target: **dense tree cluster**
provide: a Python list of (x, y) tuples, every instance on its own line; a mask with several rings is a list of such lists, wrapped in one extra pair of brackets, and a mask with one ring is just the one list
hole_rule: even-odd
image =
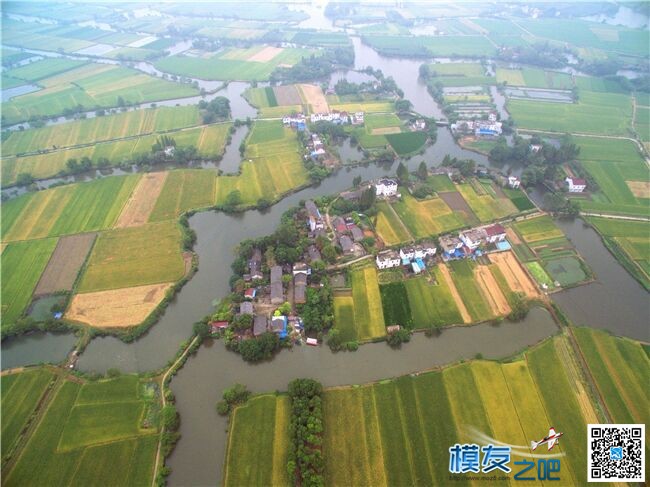
[[(526, 166), (522, 174), (522, 184), (527, 185), (534, 185), (547, 180), (556, 180), (561, 165), (571, 161), (579, 155), (580, 149), (567, 136), (562, 140), (559, 149), (545, 142), (538, 137), (527, 140), (515, 136), (513, 147), (508, 147), (504, 141), (493, 148), (490, 152), (489, 157), (491, 161), (497, 164), (518, 164)], [(536, 152), (531, 150), (530, 145), (542, 145), (541, 149)]]
[(222, 415), (229, 414), (236, 406), (244, 403), (249, 399), (251, 392), (242, 384), (237, 383), (232, 386), (225, 389), (222, 396), (222, 400), (217, 403), (216, 408), (218, 413)]
[(229, 118), (231, 113), (230, 102), (228, 98), (222, 96), (218, 96), (209, 102), (202, 100), (199, 102), (198, 106), (201, 111), (201, 115), (204, 123), (206, 124), (221, 120), (225, 120)]
[(298, 310), (303, 320), (306, 331), (315, 331), (319, 332), (326, 328), (330, 327), (333, 323), (334, 318), (333, 313), (333, 306), (332, 291), (328, 281), (325, 278), (321, 283), (321, 287), (317, 289), (310, 287), (306, 289), (306, 302), (298, 306)]
[(399, 347), (403, 343), (409, 342), (411, 338), (411, 332), (407, 329), (403, 328), (395, 332), (388, 335), (386, 340), (389, 346), (394, 347), (392, 348)]
[(567, 53), (565, 48), (556, 46), (549, 43), (535, 43), (537, 44), (516, 46), (502, 47), (497, 54), (497, 59), (510, 63), (530, 64), (547, 68), (557, 68), (562, 67), (565, 63)]
[[(235, 340), (230, 340), (226, 335), (226, 342), (229, 348), (240, 353), (243, 359), (250, 362), (257, 362), (263, 360), (270, 359), (280, 346), (280, 340), (277, 334), (272, 332), (267, 332), (253, 339)], [(229, 329), (228, 332), (232, 333)]]
[(287, 467), (294, 484), (306, 487), (319, 487), (324, 485), (323, 473), (324, 465), (322, 454), (322, 438), (323, 428), (322, 405), (322, 385), (317, 381), (310, 379), (296, 379), (289, 383), (288, 392), (291, 403), (291, 416), (290, 431), (291, 445)]
[(354, 63), (354, 50), (350, 47), (342, 47), (327, 50), (323, 54), (313, 55), (303, 58), (291, 68), (279, 67), (274, 70), (270, 77), (271, 83), (279, 83), (277, 82), (290, 83), (303, 82), (327, 78), (332, 72), (341, 67), (351, 67)]

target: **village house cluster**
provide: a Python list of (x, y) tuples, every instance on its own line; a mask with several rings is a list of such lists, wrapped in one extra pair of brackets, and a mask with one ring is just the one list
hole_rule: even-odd
[[(295, 306), (306, 302), (306, 295), (312, 268), (305, 262), (298, 262), (291, 266), (274, 265), (269, 268), (269, 285), (264, 285), (264, 275), (262, 271), (262, 251), (258, 248), (254, 248), (248, 263), (248, 273), (243, 276), (245, 281), (251, 286), (243, 292), (243, 300), (239, 305), (238, 315), (250, 315), (252, 319), (251, 330), (237, 330), (238, 339), (245, 339), (259, 336), (267, 332), (277, 333), (280, 339), (290, 337), (296, 340), (301, 339), (304, 328), (301, 317), (294, 312)], [(305, 259), (311, 262), (321, 260), (321, 255), (315, 245), (311, 245), (306, 252)], [(212, 334), (225, 330), (229, 325), (229, 321), (214, 321), (210, 323)], [(316, 207), (315, 209), (318, 220), (309, 219), (309, 227), (317, 230), (318, 226), (323, 224)], [(290, 281), (282, 278), (287, 275), (291, 275)]]
[(495, 113), (490, 113), (488, 116), (488, 120), (458, 120), (457, 122), (450, 125), (452, 133), (462, 135), (489, 136), (498, 136), (502, 134), (502, 123), (497, 121), (497, 117)]
[(353, 114), (349, 114), (348, 112), (344, 111), (333, 110), (332, 112), (322, 113), (315, 113), (310, 115), (310, 119), (311, 123), (316, 123), (321, 121), (325, 121), (340, 125), (345, 125), (349, 124), (354, 125), (363, 125), (365, 121), (364, 112), (356, 112)]
[(426, 269), (425, 260), (436, 255), (436, 245), (432, 242), (423, 242), (416, 245), (400, 248), (399, 251), (393, 250), (386, 250), (378, 253), (375, 260), (376, 264), (379, 269), (384, 269), (402, 266), (409, 267), (415, 275)]
[(459, 235), (449, 235), (440, 237), (439, 241), (441, 249), (441, 256), (444, 261), (467, 258), (480, 257), (483, 252), (483, 247), (491, 244), (495, 250), (502, 251), (510, 249), (510, 245), (506, 239), (506, 230), (502, 225), (497, 223), (474, 228), (459, 232)]
[[(506, 230), (502, 225), (497, 223), (474, 228), (460, 232), (456, 235), (440, 236), (439, 241), (441, 252), (440, 257), (445, 261), (467, 258), (479, 257), (483, 254), (484, 248), (490, 246), (496, 251), (510, 250), (510, 245), (506, 239)], [(394, 250), (385, 250), (378, 253), (375, 260), (378, 269), (387, 269), (402, 266), (407, 267), (416, 275), (426, 269), (426, 261), (436, 255), (437, 248), (433, 242), (421, 242), (419, 244)]]
[(332, 226), (336, 236), (336, 238), (344, 256), (354, 255), (356, 257), (364, 256), (366, 253), (363, 247), (360, 243), (364, 237), (364, 232), (356, 223), (355, 225), (353, 218), (337, 216), (332, 221)]

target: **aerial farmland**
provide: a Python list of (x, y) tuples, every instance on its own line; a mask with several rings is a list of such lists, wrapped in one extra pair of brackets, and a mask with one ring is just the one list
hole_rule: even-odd
[(643, 2), (593, 3), (272, 2), (215, 0), (201, 3), (4, 2), (3, 6), (0, 189), (1, 464), (3, 485), (376, 486), (510, 485), (524, 477), (533, 485), (585, 485), (596, 476), (613, 485), (644, 484), (642, 458), (648, 451), (650, 271), (650, 67), (650, 18)]

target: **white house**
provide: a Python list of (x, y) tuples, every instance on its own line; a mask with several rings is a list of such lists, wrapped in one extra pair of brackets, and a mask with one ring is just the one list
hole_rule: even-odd
[(497, 114), (494, 112), (490, 112), (488, 116), (488, 121), (492, 122), (496, 122), (497, 120)]
[(484, 227), (484, 229), (486, 236), (486, 241), (489, 243), (493, 243), (505, 240), (506, 236), (506, 230), (502, 225), (498, 224), (495, 224)]
[(324, 223), (321, 215), (315, 203), (311, 200), (307, 200), (305, 203), (305, 207), (307, 211), (308, 215), (308, 220), (307, 222), (312, 232), (324, 229)]
[(423, 242), (414, 247), (414, 258), (418, 259), (419, 258), (421, 259), (426, 257), (435, 255), (437, 249), (433, 243), (429, 242)]
[(509, 176), (508, 179), (508, 186), (513, 189), (516, 189), (520, 187), (521, 182), (518, 177), (514, 176)]
[(376, 191), (376, 196), (393, 196), (397, 194), (398, 186), (397, 182), (391, 179), (384, 178), (377, 181), (375, 185)]
[(415, 249), (413, 248), (401, 248), (399, 251), (400, 259), (401, 257), (402, 261), (406, 260), (410, 260), (415, 258)]
[(538, 153), (542, 148), (542, 145), (540, 144), (531, 144), (529, 147), (530, 151), (534, 153)]
[(379, 269), (384, 269), (389, 268), (396, 267), (400, 266), (401, 261), (400, 256), (398, 253), (392, 250), (387, 250), (385, 251), (379, 252), (376, 258), (376, 264)]
[(357, 125), (365, 124), (364, 123), (364, 112), (355, 112), (352, 118), (352, 124)]
[(568, 187), (568, 191), (572, 193), (579, 193), (583, 192), (586, 188), (587, 184), (585, 180), (577, 178), (566, 177), (565, 182)]
[(461, 232), (459, 235), (460, 240), (469, 248), (473, 250), (480, 246), (487, 237), (487, 235), (484, 228), (480, 227)]
[(311, 269), (307, 264), (302, 262), (299, 262), (294, 264), (292, 269), (292, 273), (294, 276), (301, 273), (307, 275), (311, 275)]

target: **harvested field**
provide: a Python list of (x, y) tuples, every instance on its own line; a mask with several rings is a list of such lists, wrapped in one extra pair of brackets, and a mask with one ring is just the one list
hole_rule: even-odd
[(285, 86), (277, 86), (273, 88), (274, 93), (277, 101), (278, 106), (293, 105), (302, 105), (302, 99), (298, 90), (295, 85), (287, 85)]
[(271, 61), (285, 50), (283, 48), (279, 48), (268, 46), (249, 57), (246, 61), (253, 62), (258, 62), (265, 63)]
[(506, 227), (506, 234), (507, 238), (510, 242), (513, 245), (517, 245), (522, 244), (522, 242), (519, 236), (512, 228), (508, 227), (507, 229)]
[(646, 181), (626, 181), (626, 183), (633, 195), (638, 198), (650, 198), (650, 182)]
[(90, 249), (97, 235), (96, 233), (88, 233), (64, 237), (60, 238), (44, 272), (41, 277), (34, 292), (36, 297), (64, 290), (68, 291), (72, 289), (74, 283)]
[(480, 222), (467, 202), (459, 192), (455, 191), (450, 192), (438, 192), (438, 196), (447, 204), (452, 211), (457, 212), (463, 212), (471, 224)]
[(503, 294), (490, 270), (487, 266), (479, 265), (475, 268), (475, 278), (479, 285), (492, 311), (495, 316), (503, 316), (509, 314), (511, 310), (507, 300)]
[(383, 128), (376, 128), (371, 130), (371, 135), (381, 135), (394, 134), (401, 133), (401, 128), (399, 127), (385, 127)]
[(537, 288), (523, 269), (511, 250), (506, 252), (494, 253), (489, 254), (489, 259), (498, 266), (505, 278), (510, 288), (516, 292), (523, 292), (529, 298), (537, 298), (539, 295)]
[(329, 113), (329, 106), (320, 86), (305, 84), (300, 84), (299, 87), (306, 102), (311, 106), (312, 112), (317, 113)]
[(448, 267), (444, 264), (440, 264), (439, 267), (441, 274), (444, 278), (453, 298), (456, 305), (460, 313), (464, 323), (470, 323), (473, 321), (471, 316), (468, 311), (457, 289), (449, 271)]
[(142, 225), (147, 222), (165, 182), (168, 172), (159, 172), (155, 173), (146, 174), (141, 178), (131, 196), (125, 205), (115, 225), (116, 228), (122, 228)]
[(155, 308), (165, 296), (165, 292), (171, 287), (172, 283), (164, 283), (74, 295), (69, 308), (65, 315), (66, 319), (86, 323), (95, 327), (127, 327), (140, 324)]

